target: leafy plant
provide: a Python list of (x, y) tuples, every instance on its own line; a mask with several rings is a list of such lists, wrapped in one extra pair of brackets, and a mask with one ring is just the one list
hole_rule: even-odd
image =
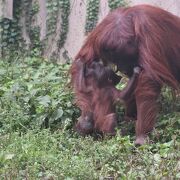
[(127, 5), (128, 4), (126, 0), (108, 0), (108, 4), (110, 9), (113, 10), (119, 7), (122, 7)]
[(94, 28), (95, 27), (98, 20), (98, 16), (99, 8), (100, 1), (98, 0), (88, 0), (87, 9), (86, 21), (85, 30), (86, 33), (91, 32)]
[(43, 47), (42, 49), (43, 46), (41, 42), (40, 41), (40, 27), (36, 26), (32, 28), (31, 27), (29, 34), (31, 40), (31, 44), (30, 49), (29, 51), (31, 56), (34, 57), (40, 57), (42, 55), (42, 51)]
[(158, 143), (151, 145), (145, 145), (138, 148), (134, 146), (129, 137), (125, 137), (117, 136), (111, 139), (107, 138), (103, 139), (103, 141), (94, 141), (91, 137), (81, 138), (71, 134), (67, 131), (57, 131), (53, 133), (48, 130), (30, 130), (26, 133), (9, 133), (0, 137), (1, 142), (0, 151), (1, 149), (0, 158), (0, 179), (11, 179), (9, 178), (17, 179), (65, 179), (98, 179), (179, 179), (180, 175), (179, 173), (180, 143), (174, 140), (164, 143)]
[(0, 89), (0, 122), (3, 131), (8, 131), (25, 130), (29, 128), (40, 127), (38, 128), (46, 127), (50, 127), (53, 129), (61, 128), (64, 129), (68, 128), (68, 126), (72, 126), (72, 122), (76, 119), (78, 113), (78, 109), (76, 109), (72, 103), (72, 94), (67, 86), (68, 80), (68, 76), (67, 72), (69, 65), (57, 65), (32, 58), (33, 59), (27, 58), (22, 62), (17, 62), (10, 64), (6, 62), (1, 62), (1, 67), (3, 70), (0, 79), (0, 83), (4, 85)]
[(47, 0), (46, 5), (48, 14), (47, 19), (47, 23), (48, 35), (50, 35), (56, 32), (56, 28), (58, 15), (59, 9), (59, 0)]
[(61, 25), (61, 29), (60, 38), (58, 42), (58, 47), (59, 49), (63, 47), (64, 44), (67, 37), (69, 21), (68, 17), (69, 19), (70, 9), (70, 0), (62, 0), (58, 3), (60, 3), (61, 17), (62, 22)]
[[(51, 37), (55, 38), (56, 34), (57, 25), (57, 21), (60, 19), (61, 24), (59, 25), (61, 26), (60, 33), (59, 37), (57, 41), (57, 45), (58, 51), (62, 48), (64, 44), (67, 37), (68, 30), (69, 24), (70, 5), (70, 0), (55, 0), (51, 1), (47, 1), (47, 6), (48, 14), (47, 25), (48, 33), (47, 38), (50, 34), (51, 36)], [(57, 55), (58, 56), (57, 52), (53, 52), (52, 55), (52, 59), (56, 59)]]
[[(144, 145), (140, 147), (135, 147), (133, 143), (134, 137), (134, 125), (131, 126), (121, 121), (117, 130), (117, 135), (111, 138), (106, 137), (95, 140), (91, 137), (81, 137), (72, 131), (72, 127), (79, 114), (79, 110), (73, 105), (73, 95), (71, 89), (68, 88), (68, 73), (69, 65), (59, 65), (48, 62), (41, 59), (32, 58), (16, 59), (9, 62), (5, 59), (0, 61), (0, 179), (99, 179), (179, 179), (180, 175), (179, 171), (180, 147), (179, 130), (180, 124), (179, 101), (176, 102), (172, 112), (167, 109), (159, 114), (156, 127), (151, 136), (152, 143)], [(171, 101), (169, 89), (163, 89), (163, 97), (159, 100), (165, 105), (169, 105)], [(120, 128), (122, 130), (126, 128), (130, 136), (122, 136), (118, 133)], [(123, 116), (123, 110), (120, 106), (120, 115)], [(120, 90), (124, 85), (120, 84), (119, 86)]]
[(13, 20), (8, 19), (4, 18), (0, 19), (0, 33), (1, 35), (0, 54), (1, 52), (0, 57), (8, 57), (10, 60), (15, 54), (19, 53), (20, 50), (23, 44), (21, 33), (21, 28), (20, 23), (19, 23), (22, 10), (21, 6), (18, 5), (21, 4), (21, 0), (15, 0), (17, 1), (13, 1), (13, 12), (14, 16)]

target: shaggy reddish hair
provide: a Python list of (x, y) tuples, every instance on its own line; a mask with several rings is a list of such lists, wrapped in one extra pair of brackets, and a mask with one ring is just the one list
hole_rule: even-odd
[(80, 60), (76, 62), (76, 68), (78, 68), (78, 72), (76, 77), (76, 81), (74, 83), (74, 89), (76, 93), (76, 104), (81, 110), (81, 115), (78, 120), (75, 126), (75, 130), (82, 135), (86, 135), (95, 132), (111, 135), (115, 135), (115, 129), (117, 126), (116, 103), (120, 101), (126, 105), (127, 100), (130, 98), (134, 88), (136, 87), (138, 76), (140, 72), (140, 68), (135, 66), (133, 75), (128, 82), (126, 87), (121, 91), (115, 88), (115, 85), (120, 82), (121, 77), (115, 74), (112, 69), (108, 67), (104, 67), (102, 63), (94, 61), (88, 65), (83, 64)]
[[(133, 7), (123, 8), (119, 8), (108, 14), (105, 18), (91, 33), (75, 58), (75, 63), (78, 59), (87, 64), (97, 60), (101, 59), (105, 65), (112, 63), (117, 66), (118, 70), (126, 74), (131, 77), (133, 73), (133, 67), (138, 65), (143, 67), (143, 71), (139, 77), (137, 87), (135, 90), (135, 96), (131, 100), (131, 104), (128, 108), (130, 113), (135, 111), (137, 105), (136, 139), (136, 144), (143, 144), (148, 133), (153, 129), (158, 109), (157, 102), (162, 86), (165, 84), (169, 86), (173, 89), (179, 91), (180, 79), (180, 18), (162, 9), (148, 5), (138, 5)], [(76, 76), (77, 72), (74, 63), (73, 63), (71, 71), (72, 77), (72, 81), (76, 81)]]

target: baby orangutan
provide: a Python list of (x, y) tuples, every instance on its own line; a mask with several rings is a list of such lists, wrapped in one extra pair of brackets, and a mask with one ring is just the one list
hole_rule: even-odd
[(76, 72), (76, 83), (73, 83), (76, 94), (76, 103), (81, 110), (81, 115), (76, 125), (75, 126), (75, 130), (82, 135), (92, 134), (90, 133), (97, 132), (102, 133), (110, 135), (115, 135), (115, 129), (117, 126), (116, 103), (120, 101), (126, 104), (126, 103), (133, 93), (137, 83), (138, 75), (140, 72), (140, 67), (134, 67), (134, 72), (127, 85), (122, 91), (118, 90), (115, 86), (120, 82), (121, 77), (117, 75), (110, 67), (104, 65), (99, 62), (95, 62), (95, 61), (90, 64), (84, 64), (80, 61), (77, 61), (75, 65), (79, 69), (79, 73)]

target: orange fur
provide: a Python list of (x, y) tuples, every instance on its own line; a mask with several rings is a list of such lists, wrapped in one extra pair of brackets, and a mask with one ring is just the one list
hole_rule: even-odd
[(116, 102), (120, 100), (125, 102), (128, 96), (129, 97), (131, 93), (136, 86), (138, 77), (138, 73), (134, 73), (132, 77), (125, 88), (121, 91), (117, 90), (114, 86), (120, 81), (120, 77), (115, 74), (109, 67), (104, 67), (101, 63), (95, 62), (91, 63), (88, 67), (85, 67), (83, 63), (80, 61), (75, 63), (79, 73), (76, 74), (76, 81), (73, 81), (73, 86), (76, 93), (76, 102), (77, 106), (81, 109), (81, 115), (75, 127), (76, 131), (83, 135), (90, 134), (94, 131), (111, 135), (115, 135), (115, 129), (117, 126)]
[[(106, 18), (92, 31), (77, 55), (74, 62), (80, 59), (84, 63), (89, 64), (96, 60), (102, 60), (105, 65), (113, 63), (113, 64), (117, 65), (117, 69), (131, 77), (133, 73), (133, 68), (138, 65), (143, 67), (144, 71), (141, 73), (134, 96), (130, 102), (137, 105), (137, 117), (136, 130), (137, 142), (143, 143), (142, 138), (146, 136), (153, 128), (158, 110), (156, 103), (158, 97), (160, 93), (161, 87), (165, 84), (171, 87), (175, 90), (179, 91), (180, 83), (180, 18), (162, 9), (148, 5), (138, 5), (133, 7), (119, 8), (108, 14)], [(76, 69), (73, 62), (71, 71), (72, 77), (72, 81), (76, 81)], [(128, 107), (128, 112), (135, 112), (136, 108), (135, 105)]]

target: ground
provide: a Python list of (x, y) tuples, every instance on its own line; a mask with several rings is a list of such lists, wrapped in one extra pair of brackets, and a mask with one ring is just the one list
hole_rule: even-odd
[[(138, 147), (134, 147), (134, 125), (120, 122), (117, 132), (121, 129), (126, 129), (128, 136), (120, 136), (118, 132), (114, 138), (107, 137), (96, 140), (91, 136), (83, 138), (74, 132), (72, 127), (79, 115), (79, 111), (75, 106), (73, 102), (73, 94), (68, 84), (68, 73), (69, 65), (60, 65), (49, 63), (37, 58), (26, 58), (9, 62), (6, 60), (0, 60), (0, 179), (78, 179), (176, 179), (180, 179), (180, 104), (178, 99), (174, 102), (169, 89), (164, 87), (160, 101), (162, 107), (154, 131), (150, 134), (151, 143)], [(119, 111), (120, 121), (124, 111), (120, 107)]]

